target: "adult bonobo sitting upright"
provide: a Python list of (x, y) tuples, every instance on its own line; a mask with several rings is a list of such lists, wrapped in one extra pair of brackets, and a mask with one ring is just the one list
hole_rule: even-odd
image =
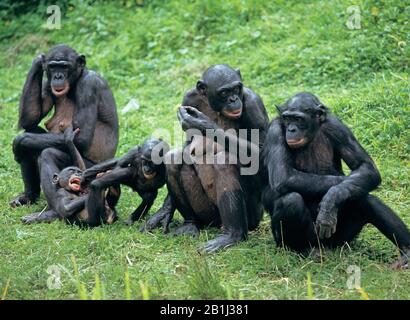
[[(309, 93), (299, 93), (278, 108), (280, 116), (272, 121), (267, 134), (263, 151), (263, 157), (268, 173), (269, 182), (263, 196), (263, 203), (272, 216), (272, 229), (276, 242), (298, 251), (308, 250), (312, 247), (318, 247), (321, 242), (324, 246), (334, 247), (350, 241), (359, 233), (365, 224), (370, 223), (380, 230), (384, 235), (400, 248), (403, 257), (395, 265), (395, 267), (407, 267), (410, 250), (410, 234), (408, 229), (395, 213), (379, 199), (368, 193), (377, 187), (381, 181), (380, 175), (373, 161), (356, 139), (352, 133), (343, 123), (330, 113), (317, 97)], [(352, 171), (349, 175), (345, 176), (342, 169), (342, 159)]]
[[(56, 188), (52, 183), (53, 174), (70, 165), (71, 159), (66, 150), (63, 131), (70, 125), (75, 129), (80, 129), (80, 133), (76, 136), (74, 142), (88, 166), (113, 157), (118, 143), (118, 120), (115, 102), (111, 91), (106, 81), (93, 71), (89, 70), (85, 67), (85, 57), (66, 45), (59, 45), (52, 48), (47, 55), (41, 55), (34, 60), (26, 81), (20, 103), (19, 127), (26, 131), (17, 137), (12, 144), (15, 158), (20, 164), (25, 189), (23, 193), (10, 202), (13, 207), (32, 203), (38, 198), (40, 191), (40, 176), (43, 190), (47, 199), (50, 209), (55, 209)], [(47, 131), (39, 127), (39, 123), (51, 110), (55, 106), (54, 114), (45, 124)], [(47, 80), (43, 81), (43, 72), (46, 72)]]
[[(187, 142), (182, 152), (174, 150), (166, 154), (168, 196), (162, 209), (147, 222), (146, 229), (169, 223), (169, 217), (176, 207), (185, 219), (184, 224), (176, 230), (173, 234), (198, 234), (200, 226), (214, 225), (223, 227), (223, 234), (205, 245), (205, 251), (212, 252), (246, 239), (248, 231), (257, 227), (261, 219), (263, 212), (260, 196), (259, 178), (257, 174), (241, 176), (240, 172), (246, 164), (233, 164), (229, 160), (238, 160), (238, 152), (231, 151), (228, 144), (237, 146), (244, 151), (253, 154), (259, 169), (259, 149), (263, 142), (268, 123), (267, 113), (260, 97), (251, 90), (243, 86), (240, 73), (226, 65), (214, 65), (205, 71), (202, 80), (198, 81), (196, 88), (186, 93), (178, 113), (178, 117), (184, 131), (196, 129), (199, 134), (191, 134), (187, 131)], [(251, 141), (251, 128), (259, 132), (258, 140)], [(203, 137), (208, 130), (213, 131), (217, 139)], [(211, 149), (211, 163), (206, 160), (201, 162), (209, 153), (205, 155)], [(245, 129), (245, 135), (238, 134), (238, 129)], [(226, 129), (234, 129), (227, 133)], [(218, 162), (217, 159), (227, 160)]]

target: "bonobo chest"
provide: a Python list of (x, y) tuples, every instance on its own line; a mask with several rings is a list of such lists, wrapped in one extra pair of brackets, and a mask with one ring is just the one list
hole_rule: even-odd
[(56, 99), (53, 116), (45, 123), (45, 125), (48, 131), (54, 133), (60, 133), (64, 132), (66, 128), (72, 124), (74, 111), (75, 109), (75, 105), (73, 101), (66, 96), (64, 96)]
[(306, 146), (299, 149), (291, 150), (294, 160), (296, 169), (304, 172), (325, 175), (338, 175), (341, 173), (336, 169), (340, 167), (340, 159), (335, 154), (330, 140), (322, 133), (318, 133), (311, 143)]
[(130, 187), (135, 191), (140, 193), (140, 192), (144, 193), (145, 192), (151, 192), (156, 190), (162, 187), (165, 183), (165, 175), (161, 175), (158, 171), (155, 176), (149, 179), (146, 179), (143, 173), (141, 166), (139, 165), (134, 176), (130, 179), (129, 184)]

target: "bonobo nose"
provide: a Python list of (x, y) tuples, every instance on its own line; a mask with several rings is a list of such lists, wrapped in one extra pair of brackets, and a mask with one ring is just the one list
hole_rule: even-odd
[(229, 100), (230, 102), (234, 102), (238, 99), (237, 98), (235, 95), (234, 97), (230, 97)]
[(296, 128), (288, 128), (288, 132), (293, 133), (297, 132), (296, 131)]
[(54, 75), (54, 79), (57, 80), (62, 80), (63, 78), (63, 74), (62, 73), (58, 73)]

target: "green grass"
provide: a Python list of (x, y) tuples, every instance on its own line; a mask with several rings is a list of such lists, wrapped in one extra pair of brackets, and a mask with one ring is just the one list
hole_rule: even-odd
[[(138, 225), (130, 228), (120, 223), (91, 230), (83, 230), (57, 222), (47, 225), (24, 226), (20, 222), (21, 216), (45, 208), (44, 196), (33, 206), (11, 210), (7, 202), (23, 189), (18, 166), (13, 159), (11, 143), (17, 132), (18, 102), (27, 72), (34, 57), (56, 43), (66, 43), (87, 56), (88, 66), (103, 75), (112, 87), (119, 110), (133, 97), (142, 105), (139, 110), (120, 117), (120, 144), (117, 154), (121, 155), (132, 146), (140, 143), (157, 128), (172, 129), (177, 124), (176, 109), (185, 91), (193, 86), (209, 64), (224, 63), (241, 68), (244, 82), (262, 96), (271, 118), (276, 115), (274, 106), (299, 91), (310, 91), (316, 94), (349, 126), (377, 163), (383, 178), (382, 186), (375, 192), (410, 225), (410, 155), (410, 94), (408, 73), (410, 61), (410, 7), (407, 1), (358, 1), (362, 15), (360, 31), (346, 29), (348, 1), (275, 1), (241, 0), (222, 2), (216, 1), (147, 1), (143, 7), (106, 2), (90, 6), (76, 1), (62, 20), (62, 30), (46, 30), (46, 12), (7, 18), (0, 26), (0, 144), (0, 297), (8, 299), (74, 299), (83, 298), (134, 299), (215, 298), (242, 299), (409, 299), (410, 272), (393, 272), (387, 267), (397, 256), (397, 249), (373, 227), (367, 227), (357, 240), (349, 246), (325, 254), (324, 263), (317, 263), (276, 247), (270, 232), (268, 215), (257, 231), (251, 233), (248, 241), (214, 255), (202, 256), (197, 251), (199, 244), (216, 235), (217, 229), (204, 230), (199, 239), (166, 237), (159, 231), (149, 234), (138, 233)], [(138, 197), (125, 188), (119, 204), (120, 217), (124, 220), (138, 203)], [(346, 270), (351, 264), (361, 267), (361, 290), (348, 290), (346, 283), (350, 275)], [(48, 268), (55, 265), (61, 268), (61, 288), (52, 290), (47, 288)], [(166, 192), (163, 188), (151, 212), (159, 208)], [(180, 144), (179, 139), (170, 139), (173, 146)]]

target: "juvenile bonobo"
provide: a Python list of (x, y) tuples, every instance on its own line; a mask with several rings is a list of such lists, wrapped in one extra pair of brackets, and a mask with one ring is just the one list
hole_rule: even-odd
[[(83, 183), (87, 184), (91, 180), (90, 186), (91, 190), (96, 192), (104, 190), (110, 187), (114, 187), (122, 184), (131, 187), (142, 199), (141, 203), (128, 219), (127, 224), (131, 225), (147, 213), (153, 204), (158, 194), (158, 190), (165, 184), (166, 175), (165, 174), (165, 165), (163, 161), (163, 155), (170, 149), (164, 141), (156, 139), (147, 139), (141, 146), (137, 146), (128, 151), (125, 155), (119, 158), (106, 161), (92, 167), (86, 170), (83, 175)], [(99, 173), (105, 173), (101, 177), (94, 179)]]
[[(272, 218), (272, 229), (276, 243), (301, 252), (317, 247), (321, 244), (330, 247), (338, 246), (350, 241), (359, 234), (365, 224), (371, 223), (401, 249), (402, 257), (394, 267), (408, 267), (408, 259), (410, 252), (410, 233), (406, 226), (395, 213), (378, 198), (370, 194), (381, 182), (380, 174), (371, 158), (358, 142), (350, 130), (325, 107), (315, 95), (308, 93), (298, 93), (283, 105), (278, 107), (279, 117), (273, 120), (268, 130), (263, 151), (263, 159), (268, 175), (268, 185), (263, 194), (263, 201)], [(342, 169), (342, 159), (352, 172), (346, 177)]]
[(72, 166), (65, 168), (58, 173), (54, 173), (53, 178), (53, 183), (57, 188), (56, 206), (54, 211), (53, 209), (23, 217), (22, 222), (28, 224), (42, 222), (50, 222), (57, 216), (61, 219), (71, 224), (94, 227), (104, 223), (111, 224), (117, 219), (115, 207), (119, 197), (119, 193), (114, 189), (98, 191), (82, 187), (81, 182), (85, 165), (83, 160), (73, 141), (75, 136), (79, 133), (79, 129), (73, 131), (71, 126), (65, 130), (64, 134), (67, 146), (73, 161), (77, 166)]
[[(13, 143), (13, 150), (16, 161), (20, 164), (22, 176), (24, 183), (24, 192), (10, 202), (12, 207), (34, 203), (40, 194), (40, 182), (50, 208), (55, 210), (57, 198), (57, 187), (51, 183), (53, 174), (71, 165), (71, 158), (66, 149), (63, 132), (70, 125), (81, 130), (75, 138), (74, 142), (82, 156), (87, 167), (105, 160), (112, 158), (115, 154), (118, 142), (118, 120), (115, 101), (107, 82), (95, 72), (87, 69), (85, 58), (66, 45), (59, 45), (54, 47), (45, 55), (41, 55), (34, 59), (32, 66), (28, 74), (20, 101), (19, 116), (19, 127), (26, 131), (16, 137)], [(40, 121), (47, 116), (54, 106), (54, 114), (45, 124), (47, 131), (39, 127)], [(47, 79), (43, 81), (44, 71)]]
[[(178, 111), (178, 117), (184, 131), (196, 129), (198, 134), (187, 134), (187, 142), (182, 150), (172, 150), (166, 156), (168, 196), (159, 212), (148, 220), (145, 229), (149, 230), (161, 225), (166, 229), (176, 207), (184, 218), (184, 224), (172, 233), (197, 235), (201, 226), (222, 226), (223, 234), (205, 244), (204, 251), (211, 252), (230, 246), (247, 238), (248, 230), (256, 229), (262, 217), (263, 211), (260, 197), (261, 189), (258, 174), (241, 175), (239, 170), (250, 164), (242, 164), (236, 152), (230, 152), (229, 145), (236, 145), (240, 149), (256, 156), (256, 162), (259, 162), (259, 149), (263, 143), (268, 123), (267, 113), (261, 98), (250, 89), (243, 86), (240, 72), (226, 65), (215, 65), (205, 70), (202, 80), (198, 81), (196, 87), (185, 94), (182, 104)], [(251, 128), (260, 133), (257, 141), (251, 141)], [(212, 162), (202, 161), (210, 149)], [(215, 134), (215, 138), (205, 137), (205, 133), (210, 130)], [(246, 135), (238, 135), (238, 129), (245, 129)], [(229, 162), (233, 155), (237, 163)], [(227, 159), (224, 164), (215, 159)], [(203, 150), (197, 147), (202, 144)]]

